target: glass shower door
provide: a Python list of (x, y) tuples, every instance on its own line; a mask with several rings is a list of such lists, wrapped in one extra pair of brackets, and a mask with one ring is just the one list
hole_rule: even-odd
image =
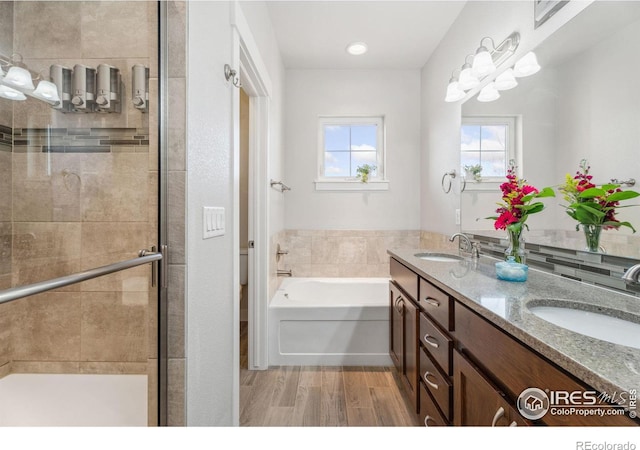
[[(0, 425), (157, 425), (159, 421), (159, 282), (163, 281), (156, 261), (161, 259), (159, 229), (160, 165), (158, 135), (158, 6), (157, 2), (121, 1), (114, 2), (0, 1), (0, 226), (0, 303), (0, 338), (0, 393), (10, 392), (15, 403), (0, 405)], [(59, 100), (38, 92), (54, 80)], [(33, 86), (18, 84), (25, 72)], [(137, 252), (148, 250), (141, 258)]]

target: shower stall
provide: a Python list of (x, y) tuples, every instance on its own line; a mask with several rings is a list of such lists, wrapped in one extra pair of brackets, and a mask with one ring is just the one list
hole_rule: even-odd
[(167, 423), (167, 256), (166, 205), (167, 199), (166, 102), (166, 2), (128, 1), (73, 2), (63, 1), (0, 1), (0, 399), (0, 426), (79, 425), (155, 426)]

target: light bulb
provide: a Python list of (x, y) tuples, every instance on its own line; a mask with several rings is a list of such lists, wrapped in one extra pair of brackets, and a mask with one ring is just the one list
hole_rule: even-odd
[(45, 101), (52, 102), (59, 102), (60, 100), (57, 89), (56, 85), (53, 83), (45, 80), (41, 80), (38, 84), (37, 88), (33, 91), (32, 95), (35, 97)]
[(500, 93), (496, 88), (494, 82), (491, 82), (483, 88), (478, 95), (477, 100), (481, 102), (489, 102), (494, 101), (500, 98)]
[(541, 68), (537, 61), (537, 58), (534, 52), (529, 52), (520, 59), (516, 63), (513, 69), (514, 76), (519, 77), (525, 77), (537, 73)]
[(21, 101), (26, 100), (26, 96), (22, 93), (16, 90), (6, 86), (2, 85), (0, 85), (0, 97), (5, 98), (11, 100), (17, 100)]
[(352, 55), (357, 56), (361, 55), (367, 52), (368, 50), (368, 46), (363, 42), (356, 42), (348, 45), (346, 49), (347, 52)]
[(449, 84), (447, 88), (447, 94), (446, 92), (445, 102), (454, 102), (460, 100), (466, 96), (465, 92), (459, 87), (459, 83), (456, 78), (451, 78)]
[(477, 78), (481, 78), (491, 73), (497, 69), (490, 54), (488, 50), (483, 46), (479, 47), (473, 60), (472, 69)]
[(499, 90), (508, 90), (517, 87), (518, 83), (514, 76), (512, 68), (509, 68), (498, 76), (495, 80), (495, 88)]
[(460, 89), (465, 90), (469, 90), (474, 88), (478, 86), (480, 82), (473, 72), (471, 65), (466, 63), (462, 66), (462, 70), (459, 77), (459, 85)]
[(2, 81), (6, 86), (16, 87), (20, 89), (32, 90), (35, 88), (32, 81), (31, 75), (28, 70), (16, 66), (11, 67)]

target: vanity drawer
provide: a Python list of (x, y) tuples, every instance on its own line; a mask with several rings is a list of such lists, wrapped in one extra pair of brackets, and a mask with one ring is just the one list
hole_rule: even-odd
[(438, 409), (433, 399), (425, 387), (424, 383), (421, 380), (419, 384), (420, 408), (420, 413), (419, 413), (421, 421), (424, 426), (447, 426), (448, 422), (442, 415)]
[(442, 371), (448, 375), (452, 375), (452, 363), (451, 365), (453, 346), (453, 340), (440, 330), (424, 313), (420, 313), (419, 322), (419, 338), (421, 343), (428, 352), (439, 365)]
[(424, 279), (420, 279), (420, 292), (419, 303), (423, 310), (429, 314), (442, 328), (449, 331), (453, 331), (453, 300), (445, 293)]
[(410, 296), (415, 300), (418, 298), (418, 275), (403, 265), (392, 257), (390, 260), (390, 274), (392, 279)]
[(420, 355), (420, 378), (432, 395), (443, 414), (445, 418), (449, 419), (451, 411), (452, 385), (448, 378), (440, 372), (436, 365), (430, 358), (425, 350), (421, 348)]

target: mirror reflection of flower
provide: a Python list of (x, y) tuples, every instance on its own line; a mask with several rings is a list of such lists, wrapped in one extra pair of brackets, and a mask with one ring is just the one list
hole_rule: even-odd
[(563, 193), (563, 198), (570, 205), (564, 206), (568, 215), (578, 222), (575, 230), (579, 230), (579, 225), (600, 225), (604, 229), (618, 229), (622, 226), (628, 227), (635, 233), (635, 229), (630, 223), (625, 221), (621, 222), (616, 218), (617, 208), (621, 207), (619, 202), (640, 196), (638, 192), (631, 190), (622, 190), (619, 184), (606, 184), (599, 186), (593, 183), (593, 176), (589, 174), (590, 168), (586, 159), (581, 159), (579, 169), (573, 177), (567, 173), (565, 183), (558, 190)]

